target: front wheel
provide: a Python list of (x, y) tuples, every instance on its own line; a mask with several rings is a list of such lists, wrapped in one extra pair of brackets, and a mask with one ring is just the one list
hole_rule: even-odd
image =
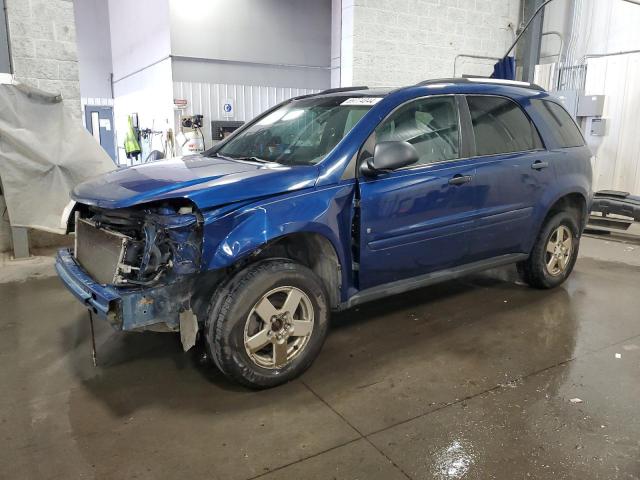
[(328, 331), (329, 315), (324, 287), (316, 275), (306, 267), (286, 259), (273, 259), (254, 264), (237, 274), (213, 299), (206, 327), (207, 346), (210, 354), (221, 371), (230, 378), (250, 388), (269, 388), (286, 382), (298, 376), (310, 366), (320, 350)]
[(524, 281), (536, 288), (548, 289), (559, 285), (565, 281), (572, 271), (577, 258), (579, 247), (579, 231), (575, 216), (567, 211), (556, 214), (547, 220), (541, 230), (529, 258), (518, 264), (518, 269)]

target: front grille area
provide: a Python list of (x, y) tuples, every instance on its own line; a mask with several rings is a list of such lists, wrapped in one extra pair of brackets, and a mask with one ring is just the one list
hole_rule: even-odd
[(91, 276), (97, 282), (101, 284), (113, 284), (118, 283), (119, 278), (120, 266), (126, 253), (127, 246), (131, 240), (131, 238), (119, 233), (98, 228), (91, 222), (78, 218), (76, 226), (76, 240), (75, 255), (78, 262)]

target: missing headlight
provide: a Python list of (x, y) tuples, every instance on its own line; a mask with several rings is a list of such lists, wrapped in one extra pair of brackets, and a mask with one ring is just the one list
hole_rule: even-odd
[(163, 205), (143, 208), (111, 210), (93, 208), (87, 218), (79, 218), (76, 228), (77, 246), (76, 256), (81, 264), (98, 282), (119, 285), (151, 285), (165, 277), (168, 282), (174, 276), (193, 274), (198, 271), (200, 266), (202, 239), (202, 222), (200, 214), (190, 206), (179, 206)]

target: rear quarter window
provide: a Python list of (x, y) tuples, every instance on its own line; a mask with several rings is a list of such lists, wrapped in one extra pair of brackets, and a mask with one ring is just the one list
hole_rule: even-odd
[(564, 148), (584, 146), (585, 142), (584, 139), (577, 125), (567, 111), (561, 106), (554, 102), (547, 100), (531, 99), (531, 106), (549, 126), (549, 131), (555, 142), (559, 147)]

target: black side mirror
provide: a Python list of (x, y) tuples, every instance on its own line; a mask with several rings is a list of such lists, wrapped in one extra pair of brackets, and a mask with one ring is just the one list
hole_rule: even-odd
[(374, 152), (374, 156), (365, 160), (361, 166), (361, 170), (364, 175), (374, 175), (378, 172), (390, 171), (414, 164), (419, 160), (419, 155), (416, 149), (409, 143), (405, 141), (387, 141), (376, 144)]

